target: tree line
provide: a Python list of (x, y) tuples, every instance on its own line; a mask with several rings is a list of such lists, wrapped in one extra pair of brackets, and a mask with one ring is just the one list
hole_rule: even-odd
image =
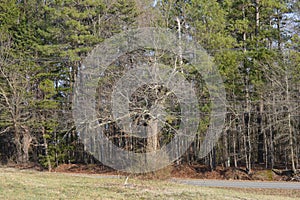
[[(22, 164), (30, 162), (39, 163), (50, 170), (61, 163), (99, 163), (92, 155), (85, 151), (72, 117), (72, 100), (74, 96), (74, 85), (82, 68), (82, 61), (96, 45), (117, 34), (127, 30), (144, 27), (159, 27), (174, 30), (179, 36), (189, 36), (204, 48), (212, 58), (223, 78), (226, 91), (226, 118), (221, 137), (211, 152), (203, 158), (199, 156), (202, 142), (210, 120), (211, 106), (208, 93), (200, 74), (195, 72), (181, 56), (152, 49), (143, 49), (124, 55), (110, 65), (99, 81), (97, 101), (97, 109), (100, 123), (105, 125), (105, 134), (116, 145), (129, 151), (142, 152), (153, 151), (168, 143), (173, 138), (180, 123), (180, 107), (177, 97), (166, 88), (155, 85), (146, 85), (138, 89), (130, 98), (133, 103), (130, 108), (134, 113), (141, 108), (149, 109), (155, 104), (162, 104), (159, 100), (168, 95), (163, 104), (167, 113), (164, 119), (169, 125), (163, 127), (159, 134), (154, 134), (148, 138), (138, 138), (129, 135), (118, 127), (111, 117), (111, 105), (102, 102), (109, 102), (114, 85), (123, 74), (137, 63), (151, 63), (158, 60), (168, 66), (178, 66), (177, 71), (186, 74), (185, 78), (196, 86), (201, 119), (195, 139), (186, 152), (175, 163), (180, 164), (206, 164), (213, 170), (218, 164), (227, 167), (245, 167), (250, 171), (258, 165), (267, 168), (288, 168), (296, 172), (300, 165), (300, 114), (299, 110), (300, 78), (300, 55), (299, 2), (295, 0), (149, 0), (142, 1), (134, 0), (43, 0), (8, 0), (0, 3), (0, 125), (0, 156), (3, 164), (11, 162)], [(142, 124), (146, 127), (152, 127), (154, 123), (148, 113), (134, 115), (137, 124)]]

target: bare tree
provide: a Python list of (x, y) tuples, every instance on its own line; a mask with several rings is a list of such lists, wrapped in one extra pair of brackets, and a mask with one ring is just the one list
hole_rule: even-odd
[(18, 163), (24, 163), (28, 162), (29, 158), (29, 149), (31, 144), (32, 138), (29, 127), (27, 124), (30, 117), (30, 113), (27, 109), (30, 103), (28, 98), (29, 96), (29, 83), (28, 76), (26, 72), (26, 67), (22, 66), (19, 60), (13, 59), (11, 56), (11, 41), (9, 37), (1, 34), (0, 65), (0, 75), (1, 79), (0, 86), (0, 98), (2, 114), (1, 118), (4, 122), (2, 133), (12, 134), (14, 139), (13, 144), (14, 142), (16, 153), (16, 158), (15, 158)]

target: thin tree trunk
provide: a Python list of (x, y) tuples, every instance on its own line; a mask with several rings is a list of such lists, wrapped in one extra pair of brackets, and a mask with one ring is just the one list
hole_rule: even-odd
[(261, 98), (259, 105), (259, 113), (257, 118), (258, 128), (258, 137), (257, 150), (258, 148), (257, 155), (257, 162), (259, 163), (263, 163), (264, 161), (264, 133), (262, 132), (263, 110), (263, 104), (262, 97), (263, 99), (262, 95), (260, 98)]
[(228, 138), (226, 138), (230, 135), (229, 134), (225, 134), (229, 131), (227, 129), (226, 132), (224, 132), (223, 137), (223, 143), (224, 147), (223, 154), (224, 155), (223, 158), (224, 163), (226, 168), (230, 167), (230, 158), (228, 152), (228, 140), (227, 142)]
[(48, 151), (48, 146), (46, 136), (46, 132), (44, 127), (42, 127), (42, 133), (44, 146), (45, 150), (45, 154), (47, 162), (48, 171), (50, 172), (52, 171), (51, 162)]
[[(246, 101), (246, 113), (244, 113), (244, 121), (245, 127), (244, 142), (246, 165), (246, 166), (250, 173), (251, 169), (251, 150), (250, 131), (250, 125), (249, 127), (250, 119), (250, 107), (249, 103), (250, 99), (249, 90), (249, 70), (245, 64), (245, 60), (244, 63), (244, 68), (246, 71), (245, 83)], [(245, 31), (243, 34), (243, 49), (244, 55), (245, 55), (247, 51), (246, 45), (247, 35)], [(243, 15), (243, 20), (247, 20), (246, 19), (245, 5), (244, 4), (242, 9)]]
[(263, 135), (264, 139), (263, 138), (264, 142), (264, 149), (265, 153), (264, 151), (265, 155), (265, 168), (268, 169), (268, 163), (269, 165), (268, 161), (268, 157), (269, 153), (268, 148), (267, 138), (266, 131), (263, 131)]
[(181, 38), (181, 23), (179, 17), (176, 18), (176, 19), (178, 26), (178, 32), (179, 48), (179, 64), (180, 70), (183, 74), (183, 67), (182, 69), (183, 61), (182, 49)]
[(234, 131), (233, 138), (233, 149), (234, 155), (233, 153), (234, 157), (234, 165), (236, 169), (238, 165), (237, 164), (237, 157), (236, 153), (237, 155), (236, 146), (236, 133), (238, 132)]
[(289, 139), (290, 155), (291, 156), (292, 168), (293, 172), (296, 172), (295, 162), (293, 142), (293, 133), (291, 121), (291, 113), (289, 103), (290, 103), (289, 88), (289, 83), (288, 76), (286, 73), (285, 77), (286, 85), (286, 98), (287, 104), (286, 104), (288, 108), (288, 123)]

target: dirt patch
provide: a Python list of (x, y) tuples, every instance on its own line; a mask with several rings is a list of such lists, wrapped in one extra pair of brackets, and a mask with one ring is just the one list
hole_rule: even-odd
[(212, 170), (208, 167), (204, 165), (181, 165), (177, 167), (174, 167), (174, 169), (172, 173), (173, 177), (180, 178), (190, 178), (211, 179), (217, 179), (238, 180), (251, 180), (251, 177), (247, 174), (246, 170), (233, 168), (229, 168), (225, 169), (221, 167), (218, 167), (214, 170)]
[(44, 168), (42, 166), (35, 163), (32, 163), (31, 162), (23, 164), (9, 163), (5, 165), (0, 165), (0, 167), (9, 168), (13, 168), (21, 170), (31, 170), (40, 171), (44, 171)]
[(178, 178), (203, 178), (203, 175), (200, 173), (198, 173), (196, 168), (192, 166), (188, 165), (174, 165), (176, 166), (172, 166), (172, 176)]
[(253, 180), (250, 174), (248, 174), (248, 173), (245, 169), (239, 168), (227, 168), (229, 169), (225, 169), (221, 172), (223, 175), (224, 179), (231, 180)]
[[(226, 179), (245, 180), (249, 180), (253, 179), (242, 169), (229, 168), (225, 169), (218, 167), (214, 170), (210, 170), (207, 166), (201, 165), (171, 165), (157, 171), (144, 174), (138, 174), (133, 176), (137, 177), (141, 177), (144, 179), (167, 179), (172, 177), (177, 178), (214, 179)], [(129, 175), (123, 172), (119, 172), (107, 167), (100, 165), (91, 165), (69, 164), (63, 164), (54, 169), (55, 172), (74, 173), (97, 174), (123, 175)]]
[(81, 164), (62, 164), (55, 168), (53, 171), (57, 172), (70, 173), (76, 173), (95, 174), (115, 174), (116, 172), (116, 171), (108, 167), (101, 165), (91, 164), (87, 165)]

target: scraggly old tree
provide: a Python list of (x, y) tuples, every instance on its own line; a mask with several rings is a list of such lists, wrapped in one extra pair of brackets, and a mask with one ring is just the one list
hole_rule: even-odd
[(29, 81), (26, 76), (27, 72), (25, 67), (21, 67), (16, 59), (12, 59), (9, 55), (11, 40), (9, 39), (5, 40), (2, 34), (1, 40), (0, 69), (0, 93), (1, 121), (2, 133), (12, 134), (16, 152), (15, 155), (15, 160), (19, 163), (26, 163), (29, 159), (29, 149), (32, 139), (29, 128), (28, 124), (28, 119), (30, 116), (29, 110), (26, 108), (29, 103), (30, 92), (28, 92), (29, 85)]

